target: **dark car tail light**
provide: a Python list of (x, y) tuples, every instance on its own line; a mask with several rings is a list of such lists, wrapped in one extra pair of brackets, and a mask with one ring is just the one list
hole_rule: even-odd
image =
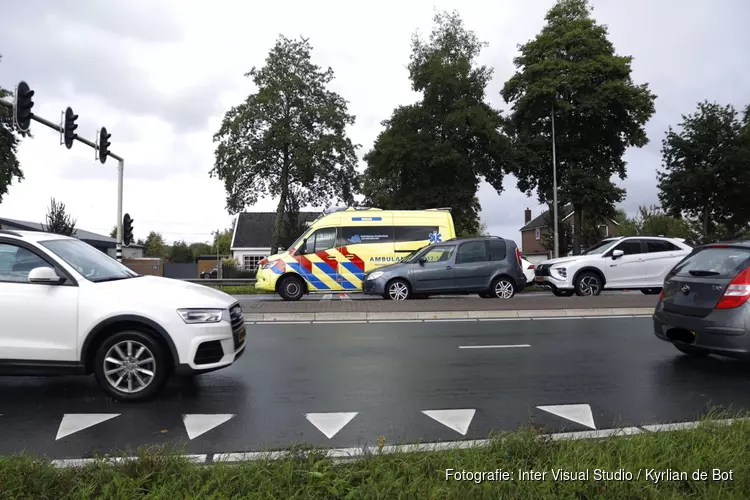
[(518, 264), (521, 269), (523, 269), (521, 253), (519, 249), (517, 248), (516, 247), (515, 251)]
[(659, 297), (659, 302), (662, 302), (664, 299), (664, 288), (662, 288)]
[(738, 274), (730, 283), (719, 301), (715, 307), (717, 309), (728, 309), (738, 307), (746, 302), (750, 296), (750, 266)]

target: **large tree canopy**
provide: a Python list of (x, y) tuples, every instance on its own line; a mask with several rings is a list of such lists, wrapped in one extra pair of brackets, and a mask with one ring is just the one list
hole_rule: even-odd
[(506, 82), (501, 94), (505, 101), (512, 104), (509, 130), (519, 155), (513, 172), (518, 179), (518, 188), (530, 195), (535, 189), (540, 203), (551, 203), (553, 198), (552, 141), (551, 116), (554, 108), (559, 206), (571, 201), (576, 209), (574, 253), (579, 253), (583, 213), (601, 219), (614, 217), (616, 203), (623, 199), (625, 192), (611, 181), (612, 175), (626, 178), (626, 163), (622, 158), (628, 146), (642, 147), (649, 142), (643, 127), (653, 114), (655, 97), (650, 91), (647, 84), (635, 85), (631, 78), (631, 58), (616, 55), (605, 26), (596, 24), (587, 0), (560, 0), (546, 15), (546, 24), (538, 35), (520, 48), (520, 55), (513, 60), (518, 72)]
[[(4, 106), (0, 106), (0, 203), (8, 191), (10, 185), (16, 178), (19, 182), (24, 179), (17, 156), (17, 149), (19, 142), (17, 134), (14, 131), (13, 125), (12, 112)], [(12, 93), (0, 87), (0, 99), (10, 99), (13, 97)], [(0, 63), (2, 58), (0, 54)]]
[(740, 235), (745, 231), (750, 220), (750, 199), (747, 194), (750, 187), (750, 106), (741, 121), (733, 105), (722, 106), (716, 103), (705, 101), (699, 103), (695, 113), (683, 117), (679, 132), (670, 127), (663, 142), (662, 154), (664, 171), (659, 172), (660, 199), (663, 207), (675, 216), (686, 216), (698, 221), (703, 241), (711, 241), (715, 236), (731, 237)]
[(332, 69), (323, 70), (311, 61), (311, 46), (306, 39), (294, 40), (280, 36), (269, 54), (262, 69), (253, 68), (246, 76), (251, 76), (258, 90), (242, 103), (228, 111), (214, 140), (218, 143), (215, 165), (211, 173), (224, 181), (227, 194), (227, 208), (232, 213), (236, 213), (257, 202), (258, 198), (269, 195), (279, 198), (272, 247), (278, 249), (282, 230), (284, 212), (291, 187), (296, 187), (299, 204), (328, 205), (333, 198), (352, 204), (358, 185), (356, 147), (346, 135), (346, 127), (354, 123), (355, 117), (347, 113), (347, 102), (340, 95), (327, 89), (334, 76)]
[(485, 44), (471, 31), (467, 30), (456, 12), (436, 14), (435, 25), (427, 42), (414, 34), (409, 72), (413, 90), (422, 94), (420, 102), (396, 108), (390, 119), (384, 121), (385, 130), (377, 137), (373, 149), (364, 156), (367, 166), (363, 183), (363, 192), (367, 198), (366, 203), (388, 209), (419, 209), (450, 206), (458, 233), (468, 234), (480, 231), (479, 211), (481, 207), (476, 195), (480, 180), (484, 178), (500, 193), (502, 189), (503, 171), (511, 155), (509, 140), (500, 132), (504, 119), (484, 101), (485, 89), (492, 76), (492, 69), (477, 64), (476, 60)]

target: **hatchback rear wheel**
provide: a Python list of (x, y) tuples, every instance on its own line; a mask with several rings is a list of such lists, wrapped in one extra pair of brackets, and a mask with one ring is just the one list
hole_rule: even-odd
[(508, 299), (512, 298), (515, 294), (515, 287), (511, 280), (505, 277), (499, 277), (494, 280), (491, 286), (491, 296), (494, 297), (504, 299)]

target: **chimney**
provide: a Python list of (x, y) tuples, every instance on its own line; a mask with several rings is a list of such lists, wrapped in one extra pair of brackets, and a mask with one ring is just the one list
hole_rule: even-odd
[(527, 207), (524, 212), (524, 224), (529, 224), (527, 223), (531, 222), (532, 217), (531, 214), (531, 210)]

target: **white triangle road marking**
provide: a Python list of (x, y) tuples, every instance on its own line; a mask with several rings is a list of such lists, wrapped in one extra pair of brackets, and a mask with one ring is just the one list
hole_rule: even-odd
[(330, 294), (324, 294), (322, 298), (322, 300), (332, 300), (332, 297), (333, 295), (329, 293)]
[(309, 413), (305, 414), (306, 419), (325, 435), (330, 439), (332, 438), (355, 417), (358, 415), (358, 412), (343, 412), (335, 413)]
[(341, 300), (351, 300), (351, 297), (347, 294), (339, 294), (340, 301)]
[(57, 440), (101, 423), (119, 416), (121, 414), (64, 414), (60, 425), (58, 431), (56, 439)]
[(476, 411), (475, 409), (449, 409), (447, 410), (428, 410), (422, 411), (422, 413), (451, 429), (454, 430), (462, 435), (466, 435), (471, 422)]
[(560, 405), (538, 406), (536, 407), (539, 409), (566, 419), (577, 423), (592, 429), (596, 429), (592, 411), (588, 404), (572, 404), (570, 405)]
[(219, 426), (228, 421), (236, 415), (233, 414), (183, 414), (183, 420), (188, 436), (191, 440)]

